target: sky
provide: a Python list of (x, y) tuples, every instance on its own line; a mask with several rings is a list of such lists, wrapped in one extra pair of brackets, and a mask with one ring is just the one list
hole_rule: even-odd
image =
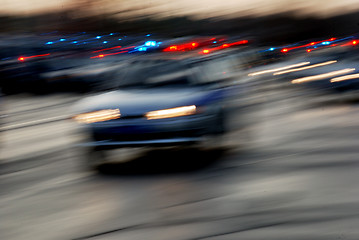
[(140, 0), (47, 0), (0, 0), (0, 13), (25, 15), (45, 12), (48, 11), (59, 10), (74, 6), (83, 10), (87, 10), (93, 13), (105, 13), (135, 8), (140, 9), (130, 14), (150, 14), (155, 13), (161, 17), (166, 16), (193, 15), (199, 18), (217, 16), (250, 15), (262, 15), (287, 11), (295, 11), (300, 15), (310, 15), (327, 16), (359, 9), (359, 0)]

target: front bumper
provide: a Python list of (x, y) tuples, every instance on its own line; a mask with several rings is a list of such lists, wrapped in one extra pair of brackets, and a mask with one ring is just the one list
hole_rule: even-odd
[(101, 149), (111, 149), (124, 147), (163, 146), (171, 146), (193, 144), (203, 141), (207, 135), (219, 134), (219, 122), (222, 120), (218, 114), (212, 114), (208, 115), (200, 114), (195, 115), (175, 118), (148, 120), (143, 118), (135, 119), (121, 119), (105, 122), (101, 122), (87, 125), (85, 129), (89, 134), (91, 140), (90, 141), (79, 144), (79, 146), (86, 147), (91, 147)]
[(100, 149), (109, 149), (125, 147), (141, 147), (145, 146), (154, 147), (161, 147), (179, 145), (185, 145), (197, 143), (203, 141), (204, 138), (200, 137), (189, 137), (187, 138), (183, 138), (161, 139), (148, 140), (136, 141), (109, 141), (111, 140), (96, 141), (79, 144), (77, 145), (80, 147), (88, 147)]

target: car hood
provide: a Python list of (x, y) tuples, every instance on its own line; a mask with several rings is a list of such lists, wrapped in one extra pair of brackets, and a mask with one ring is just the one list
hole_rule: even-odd
[(132, 116), (141, 115), (149, 111), (164, 109), (182, 106), (195, 105), (199, 106), (210, 103), (219, 99), (222, 95), (219, 90), (205, 91), (196, 88), (186, 89), (165, 89), (125, 90), (127, 91), (122, 90), (114, 91), (99, 95), (85, 98), (77, 103), (74, 108), (74, 112), (75, 114), (100, 110), (105, 109), (120, 109), (122, 116)]

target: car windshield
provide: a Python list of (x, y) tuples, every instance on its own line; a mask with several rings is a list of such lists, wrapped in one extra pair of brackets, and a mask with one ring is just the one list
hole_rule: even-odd
[(147, 62), (135, 62), (130, 64), (126, 72), (120, 82), (119, 85), (120, 88), (133, 87), (144, 88), (164, 86), (186, 86), (194, 84), (193, 81), (193, 77), (194, 77), (190, 68), (184, 64), (177, 62), (166, 61), (164, 62)]
[(205, 86), (219, 86), (230, 77), (234, 69), (233, 64), (230, 59), (222, 58), (218, 59), (214, 59), (198, 61), (195, 60), (191, 61), (165, 60), (142, 61), (135, 61), (129, 64), (126, 72), (121, 79), (119, 83), (119, 88), (128, 88), (126, 87), (137, 88), (168, 87)]

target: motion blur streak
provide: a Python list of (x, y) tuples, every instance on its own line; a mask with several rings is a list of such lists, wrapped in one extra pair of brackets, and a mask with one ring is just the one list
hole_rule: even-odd
[(119, 109), (105, 109), (107, 110), (102, 110), (94, 112), (88, 113), (80, 114), (74, 117), (73, 119), (80, 123), (87, 123), (85, 124), (97, 122), (106, 121), (114, 119), (120, 118), (121, 114)]
[(336, 71), (330, 72), (323, 74), (315, 75), (313, 76), (305, 77), (297, 79), (291, 81), (293, 85), (294, 84), (306, 82), (315, 81), (327, 78), (332, 76), (344, 74), (354, 71), (355, 71), (355, 68), (346, 68), (348, 69), (344, 69)]
[(268, 73), (275, 72), (287, 69), (298, 67), (310, 64), (310, 62), (302, 62), (300, 63), (295, 64), (291, 65), (290, 65), (283, 67), (272, 69), (265, 70), (261, 71), (248, 74), (248, 76), (254, 76), (263, 74)]
[(121, 51), (119, 52), (112, 53), (106, 54), (101, 54), (97, 56), (90, 57), (91, 59), (96, 58), (102, 58), (106, 56), (110, 56), (119, 54), (123, 53), (127, 53), (129, 51)]
[(122, 46), (114, 46), (116, 47), (107, 48), (94, 51), (93, 52), (93, 53), (100, 52), (104, 51), (111, 50), (119, 48), (122, 48)]
[(353, 74), (344, 76), (340, 77), (337, 77), (330, 80), (330, 82), (338, 82), (347, 80), (359, 78), (359, 74)]
[(294, 47), (282, 49), (282, 52), (287, 52), (291, 50), (307, 47), (312, 46), (318, 44), (322, 44), (326, 45), (330, 44), (330, 41), (333, 41), (337, 39), (335, 38), (330, 38), (330, 39), (319, 41), (313, 42), (306, 44)]
[(248, 40), (240, 40), (242, 41), (232, 42), (234, 43), (223, 44), (222, 47), (223, 48), (234, 46), (246, 44), (248, 43)]
[(329, 61), (321, 63), (308, 66), (305, 67), (292, 69), (284, 71), (278, 72), (276, 72), (272, 75), (279, 75), (292, 72), (300, 71), (313, 68), (327, 65), (332, 64), (337, 62), (337, 60), (332, 60), (334, 61)]
[(155, 111), (148, 112), (145, 117), (149, 120), (155, 119), (170, 118), (175, 117), (186, 116), (190, 115), (195, 114), (196, 110), (196, 106), (194, 105), (190, 105), (192, 106), (186, 106), (169, 109), (167, 109)]
[(49, 52), (48, 54), (44, 54), (36, 55), (25, 57), (19, 57), (18, 59), (19, 61), (23, 61), (27, 59), (38, 57), (49, 56), (50, 54)]

